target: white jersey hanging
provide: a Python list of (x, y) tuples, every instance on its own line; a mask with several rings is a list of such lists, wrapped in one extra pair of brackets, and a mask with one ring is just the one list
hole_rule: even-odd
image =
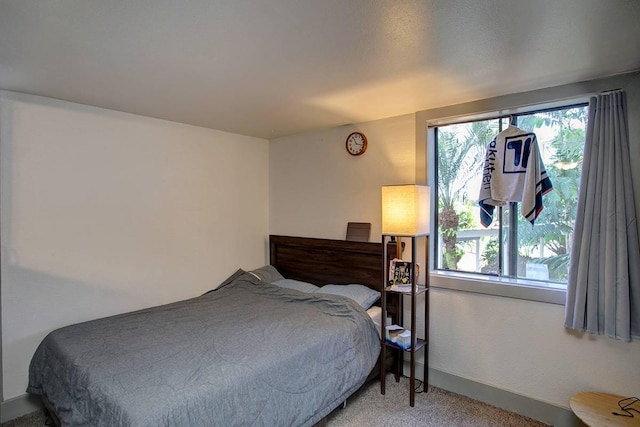
[(532, 225), (543, 209), (542, 196), (552, 190), (552, 184), (547, 174), (540, 155), (537, 139), (534, 133), (524, 131), (515, 126), (510, 126), (495, 137), (487, 147), (485, 158), (479, 201), (482, 225), (488, 227), (492, 222), (495, 206), (501, 206), (511, 202), (521, 202), (521, 213)]

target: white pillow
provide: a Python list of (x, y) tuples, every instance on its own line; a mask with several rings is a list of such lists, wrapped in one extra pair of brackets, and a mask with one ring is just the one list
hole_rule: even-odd
[(338, 285), (329, 284), (322, 287), (315, 292), (318, 293), (337, 295), (349, 298), (356, 302), (366, 311), (374, 302), (378, 300), (380, 296), (380, 292), (360, 284)]
[(282, 279), (280, 280), (276, 280), (271, 284), (284, 288), (292, 289), (308, 293), (312, 293), (321, 288), (313, 284), (305, 282), (295, 280), (291, 279)]

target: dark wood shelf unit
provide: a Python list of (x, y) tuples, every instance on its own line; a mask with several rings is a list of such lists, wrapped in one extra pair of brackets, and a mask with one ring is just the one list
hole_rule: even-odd
[[(394, 236), (398, 239), (392, 244), (388, 241), (392, 236), (383, 234), (382, 239), (384, 253), (383, 260), (383, 276), (381, 335), (381, 356), (384, 361), (389, 350), (393, 355), (393, 366), (396, 382), (400, 380), (404, 361), (403, 354), (409, 353), (410, 357), (409, 394), (411, 408), (415, 403), (415, 371), (416, 353), (420, 351), (424, 352), (424, 371), (423, 380), (425, 393), (428, 389), (428, 355), (429, 333), (429, 277), (428, 273), (429, 245), (429, 235), (411, 236), (407, 237), (411, 240), (411, 261), (413, 266), (412, 275), (415, 275), (415, 265), (421, 265), (420, 274), (424, 279), (424, 286), (416, 283), (415, 276), (410, 287), (393, 287), (388, 285), (389, 269), (389, 261), (395, 257), (401, 258), (401, 252), (404, 246), (399, 244), (402, 237)], [(388, 315), (392, 323), (406, 328), (404, 316), (404, 297), (408, 298), (410, 305), (410, 317), (411, 345), (409, 349), (404, 349), (397, 345), (386, 341), (386, 320)], [(424, 339), (418, 337), (416, 317), (417, 313), (417, 299), (420, 295), (424, 295)], [(386, 367), (381, 367), (381, 393), (385, 395), (385, 381)], [(422, 262), (418, 262), (418, 244), (423, 239), (425, 243), (421, 257)], [(395, 254), (389, 252), (396, 250)]]

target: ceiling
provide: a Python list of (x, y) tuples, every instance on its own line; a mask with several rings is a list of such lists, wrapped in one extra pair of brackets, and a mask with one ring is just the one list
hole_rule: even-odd
[(548, 87), (640, 69), (640, 1), (636, 0), (133, 0), (122, 1), (74, 0), (0, 0), (0, 89), (34, 94), (268, 139), (393, 116), (500, 95)]

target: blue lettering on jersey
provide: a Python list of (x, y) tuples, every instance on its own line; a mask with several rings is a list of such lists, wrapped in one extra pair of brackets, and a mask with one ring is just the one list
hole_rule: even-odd
[(529, 156), (531, 149), (531, 145), (533, 141), (533, 134), (524, 134), (505, 138), (505, 146), (503, 164), (503, 173), (525, 173), (528, 164)]
[(496, 139), (493, 139), (490, 143), (487, 150), (485, 160), (483, 172), (482, 183), (483, 188), (487, 189), (490, 188), (491, 177), (492, 173), (495, 169), (496, 157), (497, 152), (496, 145)]

